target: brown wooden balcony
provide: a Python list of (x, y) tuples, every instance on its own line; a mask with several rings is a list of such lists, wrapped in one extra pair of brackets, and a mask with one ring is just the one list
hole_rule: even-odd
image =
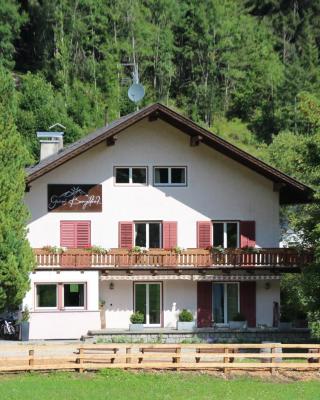
[(294, 249), (273, 248), (263, 249), (226, 249), (223, 252), (199, 249), (189, 249), (178, 252), (172, 250), (152, 249), (139, 253), (135, 253), (129, 250), (119, 249), (113, 249), (105, 253), (97, 252), (81, 249), (69, 249), (64, 252), (56, 252), (45, 249), (34, 249), (36, 258), (37, 268), (67, 268), (124, 269), (139, 269), (158, 268), (169, 269), (173, 268), (184, 269), (204, 268), (221, 269), (233, 268), (242, 269), (250, 269), (255, 268), (259, 269), (268, 268), (295, 270), (307, 265), (313, 261), (313, 253), (310, 251), (298, 251)]

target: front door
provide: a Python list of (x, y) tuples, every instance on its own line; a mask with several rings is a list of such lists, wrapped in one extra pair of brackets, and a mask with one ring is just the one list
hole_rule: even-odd
[(161, 327), (161, 305), (162, 301), (161, 296), (161, 283), (134, 283), (134, 309), (144, 314), (144, 325), (152, 327)]

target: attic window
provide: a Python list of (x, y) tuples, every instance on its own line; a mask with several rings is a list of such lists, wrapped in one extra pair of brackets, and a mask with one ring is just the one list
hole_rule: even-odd
[(147, 168), (145, 167), (115, 167), (115, 184), (120, 185), (146, 185), (147, 183)]
[(186, 179), (187, 174), (186, 167), (154, 167), (154, 186), (187, 186), (187, 177)]

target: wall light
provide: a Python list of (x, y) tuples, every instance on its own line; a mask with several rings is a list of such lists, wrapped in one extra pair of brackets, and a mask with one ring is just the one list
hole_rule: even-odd
[(110, 282), (109, 287), (110, 290), (113, 290), (114, 288), (114, 282)]
[(266, 282), (265, 285), (265, 289), (268, 290), (269, 290), (271, 286), (270, 282)]

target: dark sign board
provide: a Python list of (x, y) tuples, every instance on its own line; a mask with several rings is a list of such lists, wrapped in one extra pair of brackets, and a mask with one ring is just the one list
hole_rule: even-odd
[(98, 184), (48, 184), (48, 212), (102, 212), (102, 185)]

